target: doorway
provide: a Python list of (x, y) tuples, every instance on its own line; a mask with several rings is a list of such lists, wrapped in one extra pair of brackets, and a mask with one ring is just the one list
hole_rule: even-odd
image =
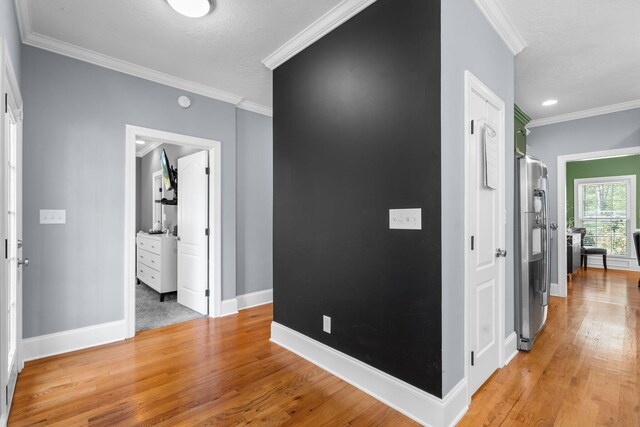
[(5, 93), (2, 118), (0, 122), (0, 160), (3, 166), (0, 181), (0, 206), (0, 232), (4, 241), (4, 256), (1, 271), (3, 285), (0, 291), (0, 303), (2, 315), (0, 317), (0, 347), (1, 351), (0, 364), (2, 386), (1, 393), (3, 401), (1, 415), (3, 420), (8, 419), (18, 374), (22, 367), (19, 365), (22, 336), (22, 269), (28, 265), (28, 260), (22, 260), (22, 101), (21, 95), (4, 40), (0, 39), (0, 93)]
[(465, 254), (465, 375), (468, 381), (468, 399), (499, 368), (503, 366), (504, 340), (504, 331), (505, 237), (505, 103), (467, 70), (465, 76), (465, 224), (466, 247)]
[[(626, 148), (558, 156), (557, 161), (557, 189), (558, 199), (557, 208), (558, 236), (566, 236), (568, 231), (574, 226), (589, 225), (584, 223), (584, 219), (574, 213), (572, 224), (568, 224), (567, 217), (567, 165), (572, 162), (583, 161), (592, 161), (600, 159), (613, 159), (640, 154), (640, 147)], [(557, 287), (552, 285), (551, 294), (555, 296), (568, 297), (568, 276), (569, 270), (574, 271), (568, 264), (570, 259), (573, 264), (573, 259), (579, 257), (580, 251), (578, 250), (576, 255), (568, 258), (568, 244), (565, 239), (557, 238), (557, 250), (558, 282)], [(632, 257), (630, 240), (627, 236), (627, 256), (620, 258), (608, 258), (609, 266), (632, 270), (636, 268)], [(576, 194), (580, 194), (581, 188), (575, 185), (572, 199), (576, 200)], [(635, 198), (633, 208), (629, 205), (629, 217), (635, 216)], [(604, 226), (609, 218), (602, 218), (606, 220), (599, 227), (606, 231), (612, 227)], [(594, 256), (596, 262), (602, 266), (604, 259)], [(599, 242), (592, 239), (586, 242), (586, 245)], [(636, 229), (629, 220), (629, 231)], [(625, 177), (618, 177), (617, 182), (625, 182)], [(609, 247), (604, 243), (603, 247), (610, 251)], [(606, 180), (602, 179), (598, 183), (602, 183)], [(634, 183), (633, 188), (638, 184)]]
[[(124, 285), (126, 338), (134, 337), (136, 330), (136, 291), (144, 292), (149, 306), (166, 310), (171, 303), (173, 308), (188, 307), (188, 312), (194, 313), (196, 318), (205, 315), (214, 317), (220, 314), (221, 287), (221, 142), (127, 125), (125, 193), (125, 272)], [(146, 145), (153, 148), (146, 152), (157, 154), (149, 167), (138, 170), (136, 148)], [(146, 171), (149, 185), (137, 196), (136, 180), (140, 172)], [(142, 222), (136, 214), (137, 210), (148, 213), (149, 218)], [(171, 288), (166, 286), (163, 278), (175, 277)], [(156, 189), (158, 175), (162, 176), (162, 186)], [(142, 205), (146, 209), (136, 209)]]

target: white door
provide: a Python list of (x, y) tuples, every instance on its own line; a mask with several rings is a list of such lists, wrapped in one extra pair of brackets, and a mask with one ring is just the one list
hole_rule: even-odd
[(470, 122), (467, 153), (468, 157), (466, 207), (467, 247), (466, 266), (468, 310), (469, 376), (470, 395), (474, 393), (489, 377), (495, 370), (502, 366), (500, 361), (503, 332), (499, 323), (500, 311), (504, 311), (500, 299), (500, 294), (504, 281), (504, 253), (502, 252), (504, 235), (504, 187), (504, 143), (502, 125), (504, 107), (497, 106), (488, 101), (482, 94), (471, 87), (468, 91), (467, 105)]
[(185, 157), (178, 159), (178, 236), (178, 281), (177, 286), (178, 302), (190, 308), (203, 314), (207, 314), (208, 302), (207, 292), (208, 288), (208, 203), (209, 192), (208, 187), (209, 177), (207, 173), (208, 163), (208, 151), (201, 151)]
[(20, 259), (22, 248), (22, 204), (21, 191), (22, 123), (16, 94), (10, 89), (11, 85), (5, 80), (5, 87), (2, 147), (1, 152), (4, 173), (2, 177), (2, 216), (2, 237), (4, 245), (4, 261), (2, 271), (3, 279), (0, 283), (6, 283), (1, 292), (2, 318), (0, 322), (2, 329), (2, 386), (3, 402), (7, 404), (3, 409), (3, 414), (8, 415), (12, 400), (18, 373), (18, 344), (21, 339), (21, 302), (22, 266), (28, 265), (28, 259), (25, 263)]

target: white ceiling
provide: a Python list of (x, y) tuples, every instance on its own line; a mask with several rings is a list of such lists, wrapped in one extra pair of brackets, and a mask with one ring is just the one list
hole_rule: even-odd
[[(533, 120), (632, 101), (640, 100), (640, 0), (500, 0), (503, 7), (528, 45), (516, 58), (516, 102)], [(547, 99), (558, 99), (556, 106), (544, 107), (540, 104)]]
[(341, 0), (216, 0), (214, 12), (204, 18), (192, 19), (179, 15), (163, 0), (18, 0), (28, 7), (22, 7), (30, 19), (30, 32), (176, 77), (191, 82), (237, 95), (246, 101), (270, 108), (272, 104), (272, 72), (263, 65), (261, 61), (339, 3)]

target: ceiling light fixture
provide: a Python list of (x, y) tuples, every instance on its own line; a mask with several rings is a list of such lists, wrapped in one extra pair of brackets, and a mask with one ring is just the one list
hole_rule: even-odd
[(554, 105), (558, 103), (558, 101), (554, 99), (550, 99), (548, 100), (543, 102), (542, 105), (545, 106), (550, 106)]
[(199, 18), (204, 16), (208, 14), (212, 9), (212, 4), (210, 0), (167, 0), (169, 4), (174, 10), (183, 15), (187, 17), (194, 18)]
[(143, 145), (147, 144), (146, 143), (145, 141), (141, 140), (136, 140), (136, 144)]

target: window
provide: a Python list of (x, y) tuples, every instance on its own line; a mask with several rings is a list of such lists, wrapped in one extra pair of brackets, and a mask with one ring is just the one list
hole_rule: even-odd
[(616, 177), (579, 179), (575, 179), (576, 226), (586, 228), (584, 245), (606, 248), (609, 255), (627, 257), (631, 256), (632, 244), (632, 232), (635, 228), (635, 194), (636, 176), (620, 176)]

